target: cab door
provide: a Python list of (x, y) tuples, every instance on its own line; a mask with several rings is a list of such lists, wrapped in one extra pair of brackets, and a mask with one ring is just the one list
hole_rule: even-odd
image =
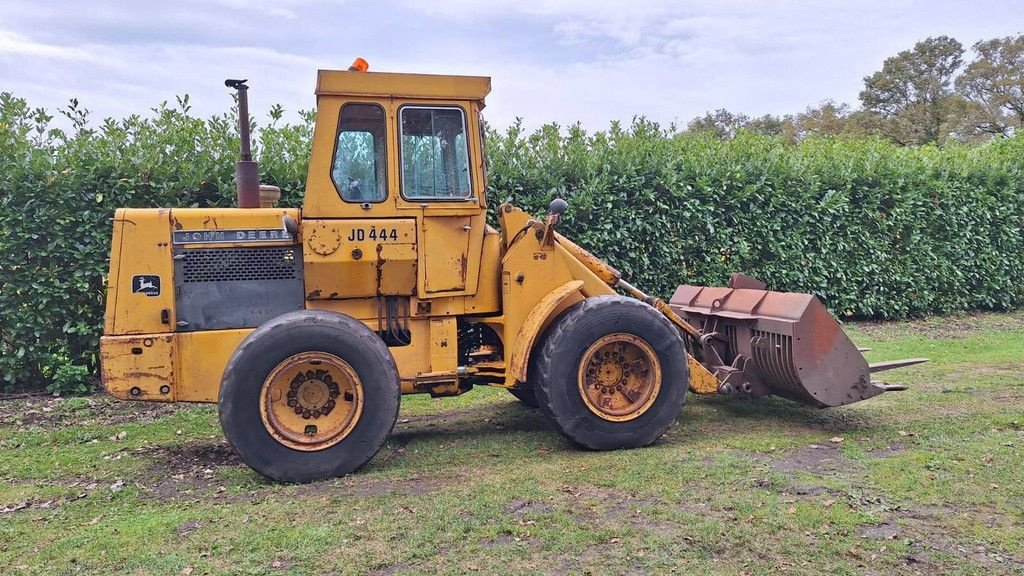
[(312, 300), (414, 295), (417, 287), (417, 221), (412, 214), (397, 214), (388, 187), (393, 180), (389, 170), (394, 152), (389, 150), (389, 103), (369, 99), (340, 102), (338, 117), (326, 120), (335, 127), (330, 141), (321, 136), (313, 150), (333, 148), (330, 162), (318, 174), (329, 175), (329, 185), (334, 193), (314, 196), (342, 202), (324, 211), (309, 209), (303, 221), (304, 259), (306, 298)]
[(485, 205), (483, 201), (479, 143), (476, 123), (469, 120), (476, 117), (472, 104), (464, 103), (398, 101), (395, 107), (400, 195), (399, 207), (418, 212), (420, 249), (418, 256), (419, 298), (476, 294), (481, 251), (485, 225)]

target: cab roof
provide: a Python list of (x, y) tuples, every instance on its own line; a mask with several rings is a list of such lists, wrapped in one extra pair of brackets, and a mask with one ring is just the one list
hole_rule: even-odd
[(317, 96), (326, 95), (350, 96), (392, 97), (457, 100), (470, 100), (482, 102), (490, 90), (490, 77), (440, 75), (319, 70), (316, 91)]

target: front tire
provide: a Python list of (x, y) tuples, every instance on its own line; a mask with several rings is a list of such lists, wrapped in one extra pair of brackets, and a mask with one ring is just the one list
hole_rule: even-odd
[(563, 435), (579, 445), (595, 450), (610, 450), (645, 446), (655, 441), (674, 423), (684, 405), (688, 384), (688, 368), (684, 343), (677, 329), (661, 314), (652, 307), (640, 301), (619, 296), (602, 296), (587, 299), (571, 307), (552, 323), (533, 355), (530, 373), (540, 409)]
[(304, 482), (347, 474), (361, 467), (378, 452), (396, 422), (400, 399), (399, 374), (393, 357), (381, 339), (361, 322), (336, 312), (305, 310), (279, 316), (255, 330), (238, 347), (225, 369), (219, 396), (219, 418), (225, 437), (246, 464), (266, 477), (283, 482)]

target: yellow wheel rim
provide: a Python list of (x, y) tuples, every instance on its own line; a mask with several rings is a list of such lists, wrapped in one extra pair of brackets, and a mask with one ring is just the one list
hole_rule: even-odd
[(306, 352), (291, 356), (277, 365), (264, 381), (260, 397), (260, 412), (266, 430), (282, 444), (297, 450), (312, 451), (325, 449), (338, 443), (350, 434), (361, 416), (364, 402), (363, 388), (359, 377), (348, 363), (334, 355), (322, 352)]
[(603, 419), (616, 422), (632, 420), (644, 414), (656, 400), (661, 387), (661, 369), (656, 353), (646, 341), (634, 335), (625, 333), (614, 333), (601, 338), (588, 347), (582, 357), (578, 371), (578, 385), (581, 396), (588, 409)]

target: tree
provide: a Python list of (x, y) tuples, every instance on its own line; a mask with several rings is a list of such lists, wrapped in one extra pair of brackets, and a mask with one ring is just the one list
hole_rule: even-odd
[(914, 47), (884, 61), (882, 70), (864, 78), (865, 87), (859, 96), (865, 110), (885, 120), (880, 125), (882, 134), (902, 145), (943, 142), (964, 112), (963, 99), (952, 90), (954, 76), (961, 67), (964, 49), (958, 41), (945, 35), (917, 42)]
[(843, 103), (836, 103), (833, 99), (823, 101), (817, 108), (807, 107), (805, 111), (797, 114), (792, 120), (795, 139), (801, 140), (809, 136), (838, 136), (847, 133), (850, 113), (850, 105)]
[(787, 132), (787, 127), (792, 121), (789, 115), (782, 117), (766, 114), (760, 117), (752, 119), (745, 123), (741, 128), (753, 132), (773, 136), (784, 136)]
[(742, 113), (732, 113), (725, 109), (718, 109), (713, 112), (708, 112), (703, 115), (692, 120), (687, 126), (687, 132), (694, 133), (711, 133), (721, 140), (730, 140), (741, 130), (774, 136), (782, 136), (786, 131), (786, 123), (790, 121), (788, 117), (780, 117), (769, 114), (753, 119)]
[(721, 140), (729, 140), (749, 121), (749, 117), (742, 113), (734, 114), (725, 109), (720, 108), (712, 112), (708, 112), (701, 116), (693, 119), (687, 126), (687, 132), (696, 133), (711, 133)]
[(1024, 126), (1024, 34), (1014, 37), (997, 38), (976, 43), (973, 48), (978, 57), (967, 66), (964, 72), (956, 81), (957, 90), (972, 102), (968, 124), (978, 133), (1008, 136)]

